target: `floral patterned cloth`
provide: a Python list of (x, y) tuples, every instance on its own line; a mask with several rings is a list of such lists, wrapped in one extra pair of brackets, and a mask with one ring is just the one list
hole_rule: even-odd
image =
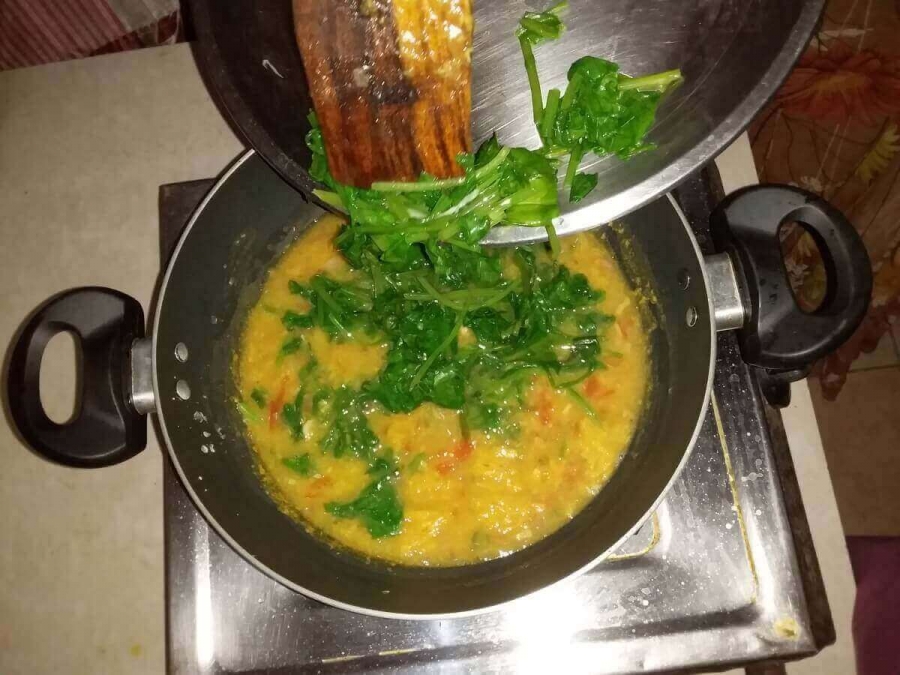
[[(900, 0), (829, 0), (821, 27), (782, 88), (751, 126), (750, 133), (760, 181), (790, 183), (818, 193), (842, 210), (863, 237), (875, 274), (871, 308), (859, 329), (840, 350), (819, 362), (815, 368), (825, 397), (833, 400), (841, 389), (852, 361), (862, 352), (870, 352), (900, 318)], [(788, 272), (799, 303), (807, 310), (817, 307), (826, 291), (826, 273), (812, 238), (801, 227), (783, 227), (781, 234)]]

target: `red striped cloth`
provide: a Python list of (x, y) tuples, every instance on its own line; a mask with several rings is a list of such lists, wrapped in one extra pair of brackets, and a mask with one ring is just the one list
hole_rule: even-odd
[(75, 58), (162, 44), (170, 44), (182, 39), (177, 0), (37, 0), (0, 0), (0, 70), (36, 65)]

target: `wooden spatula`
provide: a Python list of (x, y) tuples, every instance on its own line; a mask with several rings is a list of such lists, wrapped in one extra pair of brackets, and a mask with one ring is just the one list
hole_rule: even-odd
[(330, 171), (339, 182), (367, 188), (375, 181), (412, 181), (423, 171), (441, 179), (462, 174), (455, 157), (461, 152), (471, 152), (470, 115), (470, 64), (472, 25), (470, 0), (293, 0), (295, 31), (317, 116), (323, 132)]

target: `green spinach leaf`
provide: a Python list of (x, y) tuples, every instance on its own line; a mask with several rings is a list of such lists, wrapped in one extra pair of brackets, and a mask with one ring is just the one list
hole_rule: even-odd
[(307, 477), (314, 475), (316, 473), (314, 461), (309, 453), (305, 453), (300, 455), (285, 458), (281, 461), (284, 465), (302, 476)]
[(349, 502), (328, 502), (325, 507), (327, 512), (339, 518), (356, 518), (362, 521), (371, 536), (376, 539), (397, 534), (400, 530), (403, 518), (403, 508), (397, 495), (396, 490), (390, 478), (386, 476), (374, 481), (364, 488), (357, 498)]
[(595, 188), (598, 182), (598, 174), (577, 173), (574, 178), (571, 186), (569, 198), (571, 202), (576, 203), (580, 201)]
[(261, 388), (257, 387), (252, 390), (250, 396), (253, 401), (259, 408), (263, 408), (266, 406), (267, 398), (267, 394), (265, 390)]
[(293, 440), (300, 440), (303, 436), (303, 415), (302, 408), (304, 396), (304, 390), (301, 388), (296, 395), (294, 400), (283, 405), (280, 418), (289, 429)]
[(329, 429), (320, 444), (323, 449), (338, 458), (347, 455), (368, 459), (372, 456), (379, 443), (378, 439), (369, 424), (363, 408), (362, 398), (359, 393), (347, 387), (342, 387), (335, 391), (330, 407)]

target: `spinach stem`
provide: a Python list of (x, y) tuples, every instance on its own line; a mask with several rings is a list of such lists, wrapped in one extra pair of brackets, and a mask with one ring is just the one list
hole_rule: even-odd
[(450, 333), (418, 369), (410, 384), (410, 388), (413, 389), (419, 384), (433, 363), (456, 338), (462, 325), (465, 315), (465, 311), (459, 311), (456, 323)]
[(419, 182), (391, 181), (380, 181), (372, 183), (370, 189), (374, 191), (385, 192), (418, 192), (440, 190), (456, 187), (463, 184), (465, 177), (451, 178), (431, 181)]
[(578, 144), (571, 152), (567, 169), (564, 180), (564, 186), (566, 189), (570, 189), (583, 155), (583, 148)]
[(524, 36), (520, 36), (519, 41), (524, 61), (531, 94), (534, 121), (535, 125), (539, 125), (543, 114), (542, 95), (536, 62), (531, 44)]
[(618, 81), (618, 86), (621, 91), (626, 91), (630, 90), (663, 92), (680, 83), (683, 79), (680, 70), (675, 69), (636, 78), (631, 78), (626, 76), (620, 75)]
[(327, 292), (318, 278), (314, 278), (311, 283), (312, 288), (317, 294), (320, 299), (334, 311), (338, 313), (342, 312), (340, 305), (337, 304), (328, 292)]
[[(373, 182), (370, 189), (374, 191), (385, 192), (408, 193), (450, 189), (464, 184), (469, 179), (468, 175), (463, 177), (451, 178), (431, 181), (407, 182), (401, 181)], [(511, 147), (503, 147), (498, 152), (489, 162), (475, 170), (471, 175), (476, 181), (492, 172), (503, 163), (511, 151)]]
[(540, 130), (540, 134), (544, 141), (545, 145), (547, 145), (557, 114), (560, 102), (560, 90), (555, 88), (548, 92), (547, 100), (541, 121)]
[(511, 151), (512, 148), (507, 146), (500, 149), (494, 157), (483, 166), (475, 170), (474, 175), (477, 180), (490, 173), (501, 164), (503, 163)]
[(582, 76), (580, 73), (576, 73), (570, 81), (568, 85), (560, 107), (561, 111), (566, 111), (571, 105), (582, 81)]
[(527, 15), (520, 20), (520, 25), (524, 28), (544, 38), (554, 38), (554, 31), (544, 26), (544, 24), (539, 21), (529, 18)]
[(420, 301), (429, 299), (434, 300), (445, 306), (458, 311), (464, 309), (469, 310), (492, 306), (513, 292), (519, 289), (520, 285), (516, 283), (509, 283), (498, 289), (462, 289), (443, 293), (439, 291), (424, 278), (419, 278), (418, 281), (426, 292), (425, 294), (407, 293), (403, 297), (408, 300)]
[(592, 405), (585, 399), (583, 395), (579, 392), (571, 385), (565, 387), (565, 389), (570, 395), (585, 411), (589, 416), (595, 419), (599, 419), (599, 415)]
[(447, 298), (433, 287), (426, 279), (420, 277), (418, 280), (420, 284), (430, 297), (438, 302), (454, 309), (460, 309), (457, 305)]
[(481, 307), (489, 307), (495, 304), (519, 288), (518, 284), (510, 283), (507, 287), (499, 291), (494, 295), (490, 297), (482, 303)]
[(546, 224), (545, 228), (548, 235), (548, 238), (551, 251), (551, 255), (554, 260), (558, 259), (561, 249), (560, 241), (553, 223)]
[(260, 422), (261, 418), (259, 414), (243, 402), (238, 400), (237, 406), (245, 420), (245, 422)]
[(451, 246), (464, 250), (479, 254), (481, 253), (481, 249), (476, 245), (469, 244), (466, 242), (456, 239), (447, 239), (445, 243)]
[(314, 189), (311, 193), (323, 202), (346, 213), (347, 210), (341, 198), (336, 192), (318, 189)]

